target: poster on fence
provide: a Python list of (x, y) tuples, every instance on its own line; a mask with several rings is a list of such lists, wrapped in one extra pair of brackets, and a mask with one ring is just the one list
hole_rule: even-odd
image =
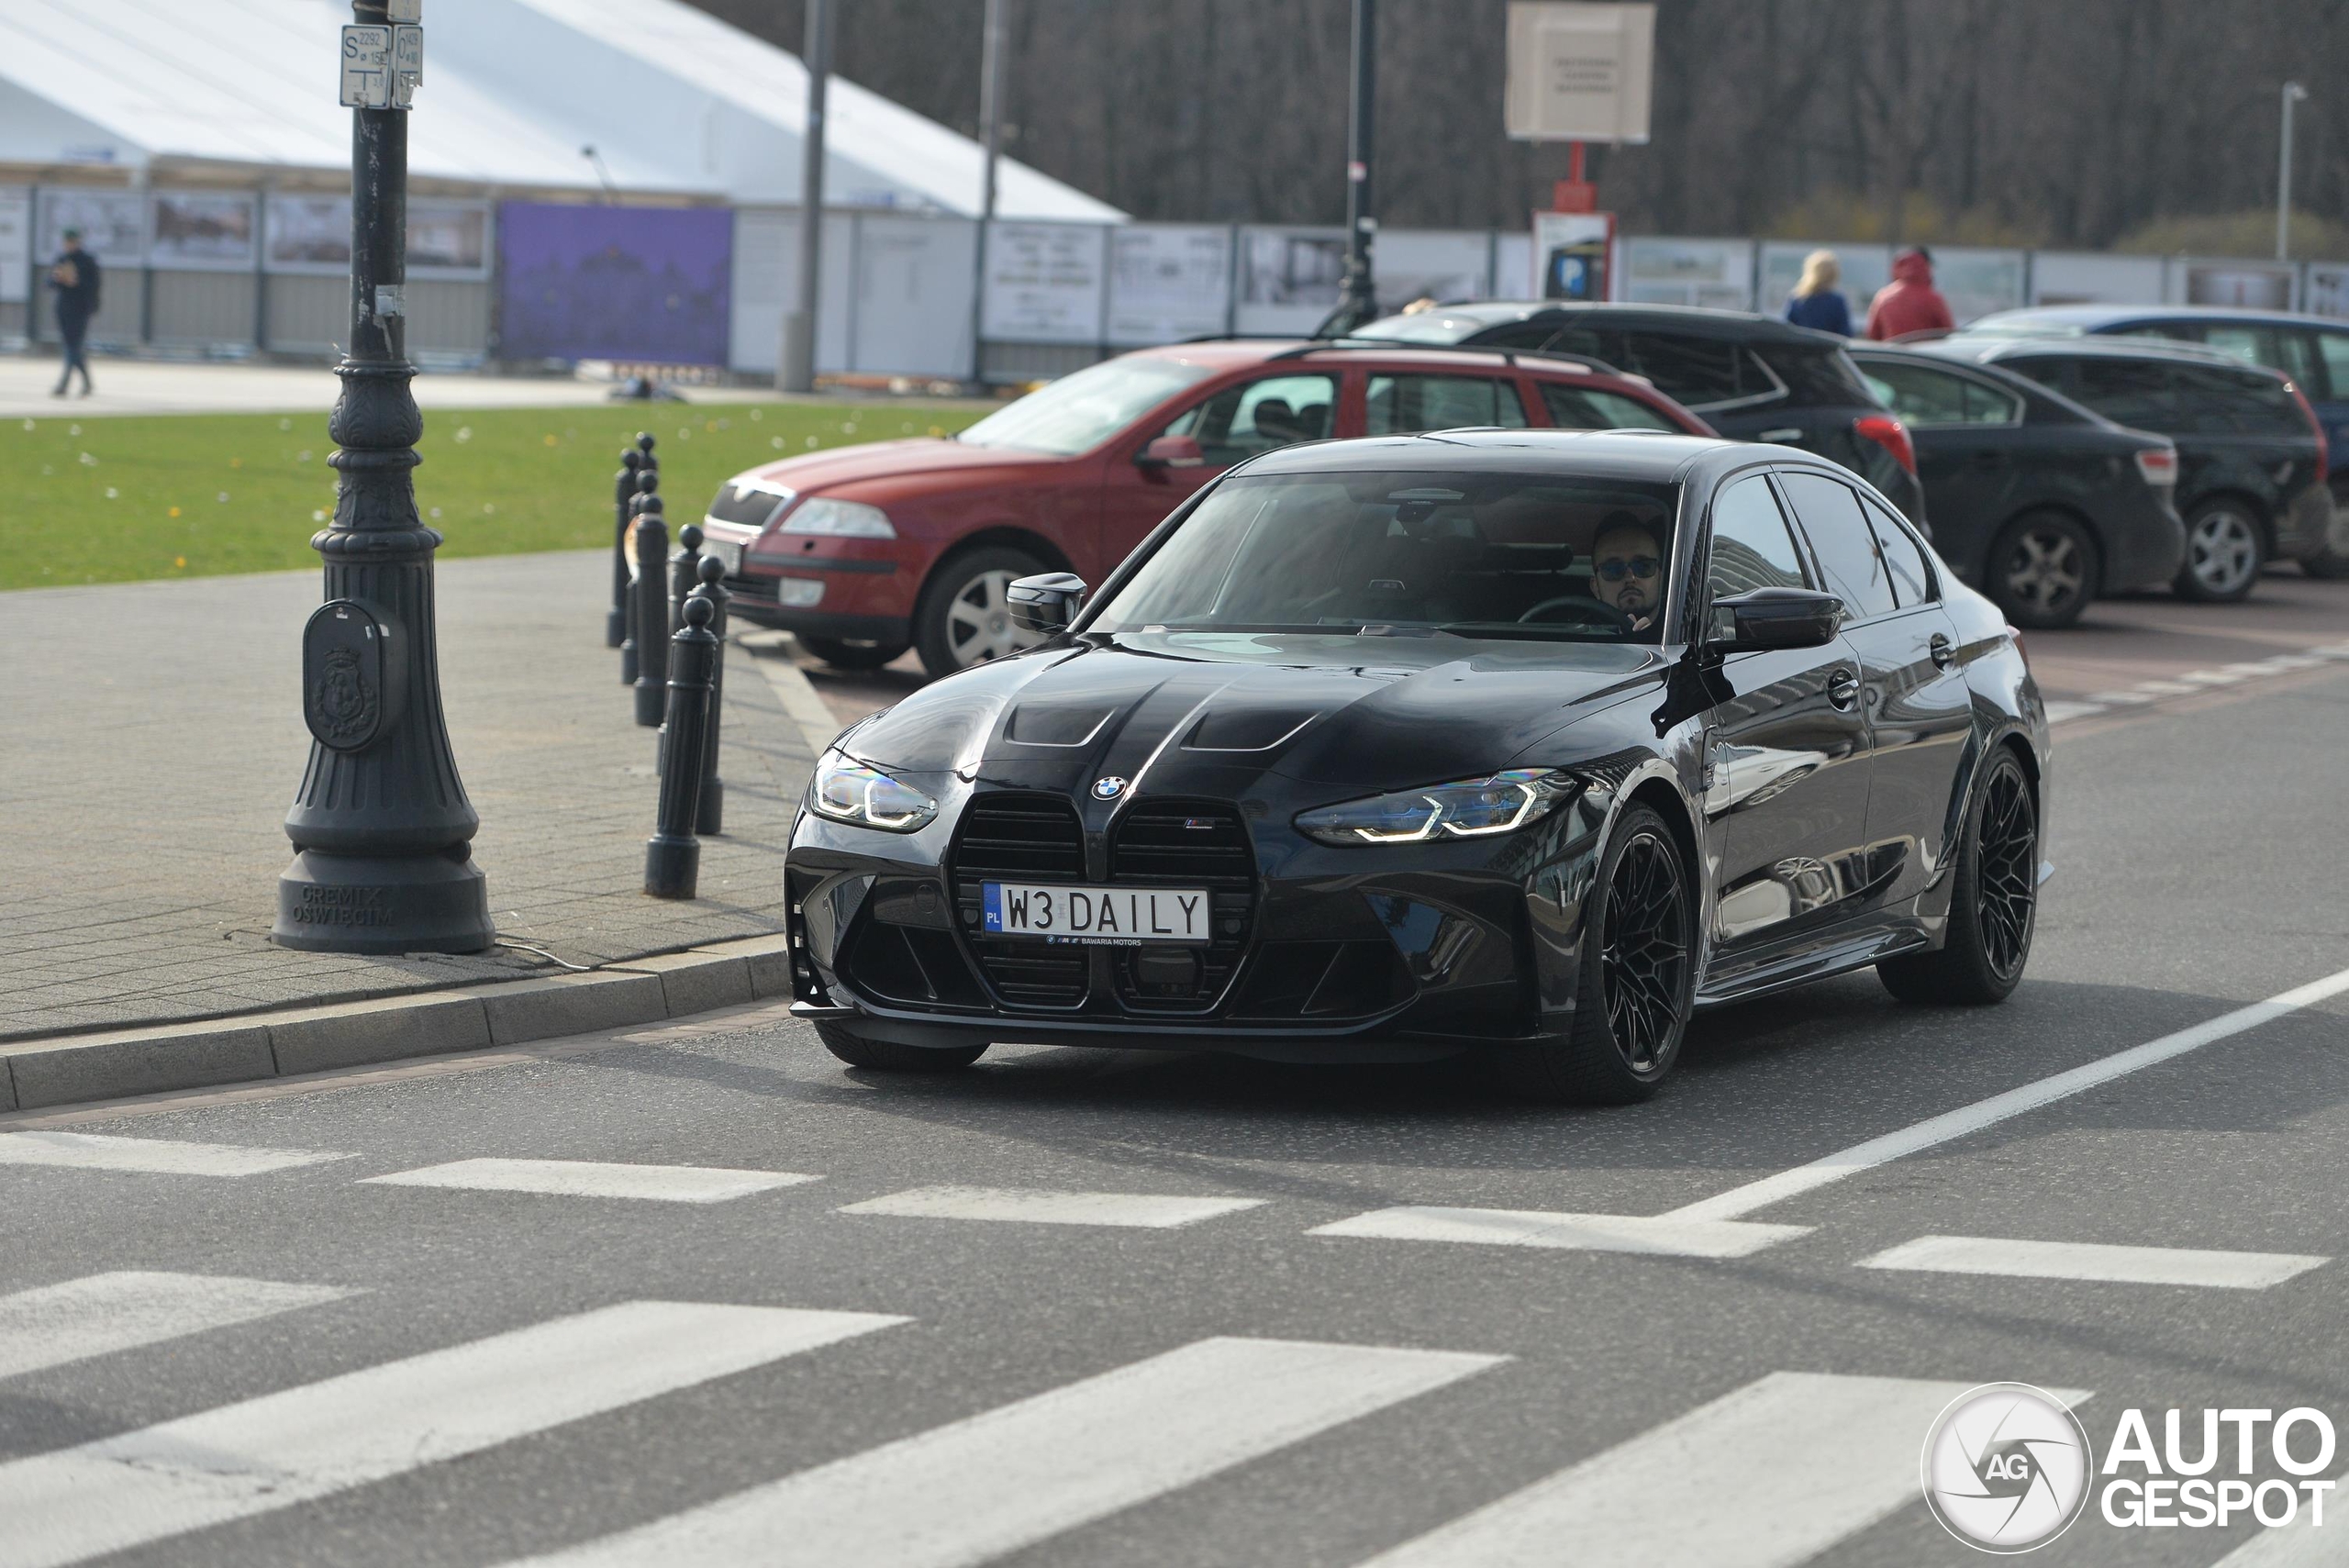
[(1954, 318), (1960, 326), (1990, 313), (2021, 307), (2025, 303), (2025, 252), (2020, 250), (1964, 249), (1935, 247), (1932, 251), (1936, 284), (1949, 303)]
[(83, 247), (97, 258), (101, 267), (138, 268), (143, 263), (146, 246), (146, 200), (141, 195), (124, 191), (44, 187), (39, 194), (39, 239), (35, 251), (45, 260), (52, 258), (62, 249), (62, 232), (70, 227), (80, 231)]
[(2293, 306), (2294, 268), (2288, 263), (2227, 259), (2170, 258), (2166, 294), (2170, 303), (2271, 310), (2290, 310)]
[(1111, 232), (1108, 335), (1110, 344), (1125, 347), (1163, 343), (1225, 332), (1231, 305), (1231, 231), (1224, 226), (1128, 225)]
[(509, 360), (609, 360), (670, 365), (723, 365), (729, 346), (733, 212), (721, 208), (658, 209), (506, 202), (498, 213), (503, 242), (502, 355)]
[(1036, 343), (1098, 343), (1102, 337), (1102, 315), (1107, 291), (1107, 228), (1092, 225), (998, 222), (990, 226), (986, 242), (982, 316), (983, 336), (988, 340)]
[(156, 192), (152, 199), (150, 256), (151, 264), (161, 269), (206, 271), (249, 271), (253, 263), (258, 213), (256, 197), (249, 194), (212, 192)]
[(1490, 239), (1484, 231), (1380, 230), (1374, 244), (1374, 285), (1378, 307), (1385, 313), (1399, 312), (1409, 304), (1422, 299), (1450, 303), (1489, 297)]
[(29, 191), (19, 188), (0, 190), (0, 303), (23, 303), (28, 298), (32, 261), (31, 241), (32, 204)]
[(1753, 309), (1755, 245), (1749, 239), (1633, 238), (1624, 242), (1626, 277), (1620, 296), (1631, 303), (1681, 305), (1738, 310)]
[(2099, 303), (2156, 304), (2162, 300), (2164, 263), (2159, 256), (2119, 255), (2098, 252), (2038, 251), (2032, 254), (2031, 271), (2031, 304), (2037, 306), (2056, 306)]
[(1251, 228), (1241, 230), (1239, 292), (1235, 308), (1236, 329), (1244, 333), (1311, 333), (1337, 305), (1346, 250), (1344, 231), (1327, 228)]
[(2307, 270), (2303, 309), (2310, 313), (2335, 317), (2349, 317), (2349, 267), (2322, 263), (2311, 263)]

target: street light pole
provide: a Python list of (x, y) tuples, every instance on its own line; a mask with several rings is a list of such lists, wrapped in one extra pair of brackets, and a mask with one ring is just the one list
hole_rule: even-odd
[[(418, 0), (352, 0), (355, 25), (342, 37), (344, 102), (353, 105), (350, 349), (335, 369), (343, 385), (328, 423), (340, 480), (334, 519), (310, 541), (323, 558), (325, 600), (303, 632), (303, 706), (314, 745), (285, 828), (297, 853), (280, 881), (273, 940), (304, 951), (373, 953), (482, 951), (494, 942), (483, 873), (469, 855), (479, 821), (459, 778), (443, 717), (437, 663), (433, 557), (442, 536), (420, 523), (412, 485), (423, 421), (409, 388), (415, 368), (406, 360), (404, 300), (408, 95), (421, 72), (420, 32), (393, 25), (417, 21)], [(400, 44), (414, 45), (415, 74), (406, 81), (395, 62)]]
[(1352, 39), (1353, 77), (1348, 155), (1347, 219), (1348, 250), (1338, 307), (1322, 325), (1320, 336), (1342, 336), (1377, 318), (1372, 256), (1375, 229), (1373, 172), (1375, 130), (1375, 0), (1353, 0)]
[(806, 394), (814, 391), (820, 276), (827, 92), (831, 50), (831, 0), (807, 0), (802, 62), (807, 76), (798, 239), (799, 261), (796, 306), (785, 317), (778, 389)]
[(985, 0), (983, 31), (980, 123), (984, 156), (981, 202), (974, 250), (974, 268), (971, 319), (973, 336), (972, 381), (974, 385), (984, 384), (983, 338), (988, 229), (994, 218), (997, 195), (997, 177), (1000, 149), (1001, 79), (1003, 59), (1004, 0)]
[(2277, 259), (2280, 261), (2288, 261), (2294, 106), (2309, 97), (2306, 89), (2298, 82), (2286, 82), (2281, 87), (2281, 117), (2277, 228)]

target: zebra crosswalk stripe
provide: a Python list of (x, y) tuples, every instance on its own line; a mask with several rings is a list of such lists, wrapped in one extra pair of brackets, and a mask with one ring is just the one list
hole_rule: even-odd
[(312, 1383), (119, 1436), (0, 1465), (0, 1568), (52, 1568), (355, 1487), (905, 1321), (868, 1313), (637, 1300), (573, 1316)]
[(247, 1147), (123, 1137), (52, 1129), (34, 1129), (0, 1134), (0, 1165), (48, 1166), (145, 1173), (240, 1177), (352, 1158), (344, 1152)]
[(1341, 1344), (1216, 1337), (868, 1451), (637, 1529), (529, 1562), (533, 1568), (729, 1568), (754, 1562), (765, 1568), (956, 1568), (987, 1561), (1198, 1481), (1348, 1421), (1483, 1371), (1506, 1357)]
[(0, 1296), (0, 1379), (260, 1318), (360, 1294), (353, 1290), (244, 1278), (182, 1273), (127, 1271), (97, 1274)]
[(1921, 1504), (1919, 1455), (1934, 1416), (1967, 1384), (1779, 1372), (1753, 1383), (1376, 1557), (1363, 1568), (1550, 1568), (1569, 1558), (1576, 1568), (1790, 1568), (1908, 1504)]
[(707, 1204), (819, 1180), (817, 1176), (794, 1173), (696, 1166), (529, 1159), (474, 1158), (361, 1179), (362, 1184)]

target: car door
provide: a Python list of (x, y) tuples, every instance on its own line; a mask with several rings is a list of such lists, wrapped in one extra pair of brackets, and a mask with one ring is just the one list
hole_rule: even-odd
[(2315, 373), (2304, 389), (2315, 406), (2335, 457), (2332, 493), (2349, 503), (2349, 329), (2317, 328), (2308, 334), (2313, 340)]
[(1842, 635), (1860, 662), (1861, 699), (1872, 759), (1864, 855), (1855, 862), (1862, 884), (1852, 891), (1877, 902), (1907, 899), (1920, 892), (1938, 870), (1945, 849), (1948, 810), (1972, 719), (1971, 697), (1959, 660), (1954, 627), (1941, 603), (1940, 585), (1926, 552), (1906, 528), (1841, 480), (1814, 471), (1780, 470), (1777, 478), (1829, 590), (1842, 596), (1852, 612)]
[(2038, 450), (2024, 425), (2022, 398), (1981, 378), (1941, 366), (1854, 355), (1873, 391), (1909, 428), (1938, 550), (1964, 574), (1977, 574), (1995, 531), (2018, 509)]
[[(1333, 434), (1340, 384), (1335, 373), (1273, 373), (1227, 385), (1200, 398), (1169, 421), (1137, 437), (1121, 455), (1113, 455), (1104, 473), (1100, 520), (1103, 576), (1177, 506), (1221, 472), (1264, 451), (1301, 440), (1320, 439)], [(1150, 441), (1163, 435), (1187, 435), (1198, 441), (1205, 461), (1197, 466), (1178, 469), (1140, 461)]]
[[(1865, 840), (1871, 762), (1854, 651), (1841, 639), (1822, 648), (1743, 651), (1724, 658), (1719, 671), (1723, 695), (1709, 713), (1702, 793), (1710, 853), (1717, 857), (1715, 941), (1724, 952), (1767, 944), (1820, 922), (1848, 895), (1847, 868)], [(1819, 587), (1763, 470), (1732, 477), (1715, 496), (1709, 513), (1705, 587), (1709, 602), (1765, 586)]]

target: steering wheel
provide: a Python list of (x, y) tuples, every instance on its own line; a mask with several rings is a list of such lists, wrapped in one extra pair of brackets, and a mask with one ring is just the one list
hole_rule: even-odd
[[(1630, 636), (1634, 629), (1631, 618), (1612, 606), (1592, 598), (1578, 595), (1557, 596), (1537, 603), (1516, 618), (1520, 624), (1555, 619), (1612, 629), (1620, 635)], [(1564, 609), (1572, 614), (1553, 617), (1549, 612)]]

